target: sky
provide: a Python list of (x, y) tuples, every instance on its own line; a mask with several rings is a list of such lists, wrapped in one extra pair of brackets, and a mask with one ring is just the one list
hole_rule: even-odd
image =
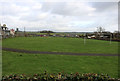
[(2, 24), (6, 24), (9, 29), (14, 29), (19, 28), (19, 30), (24, 30), (24, 26), (26, 31), (36, 31), (49, 30), (57, 32), (93, 32), (97, 30), (97, 27), (103, 27), (106, 31), (110, 31), (113, 32), (118, 30), (118, 2), (84, 2), (76, 0), (72, 1), (73, 2), (63, 1), (51, 1), (29, 0), (24, 0), (20, 1), (1, 1), (0, 4), (0, 23)]

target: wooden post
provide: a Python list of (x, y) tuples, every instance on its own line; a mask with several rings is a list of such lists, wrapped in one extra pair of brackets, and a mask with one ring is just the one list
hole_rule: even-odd
[(86, 34), (84, 32), (84, 46), (86, 43), (86, 36), (85, 38)]
[(111, 43), (112, 37), (111, 36), (111, 32), (110, 34), (110, 45)]

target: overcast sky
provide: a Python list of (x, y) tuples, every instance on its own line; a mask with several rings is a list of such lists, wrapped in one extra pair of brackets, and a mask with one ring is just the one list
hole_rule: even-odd
[(38, 0), (24, 0), (26, 1), (16, 2), (12, 2), (8, 1), (4, 2), (0, 2), (0, 12), (1, 12), (0, 16), (0, 20), (1, 24), (7, 24), (7, 26), (9, 29), (14, 28), (12, 29), (18, 28), (21, 30), (25, 29), (24, 28), (29, 31), (33, 31), (50, 30), (60, 32), (92, 32), (96, 30), (96, 28), (101, 26), (101, 27), (105, 28), (106, 31), (110, 31), (112, 32), (116, 30), (118, 30), (118, 3), (116, 2), (79, 2), (76, 0), (75, 0), (72, 2), (45, 2)]

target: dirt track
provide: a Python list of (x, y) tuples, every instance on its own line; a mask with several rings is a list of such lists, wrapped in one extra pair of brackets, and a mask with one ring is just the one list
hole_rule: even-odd
[[(50, 54), (63, 55), (73, 55), (86, 56), (118, 56), (118, 54), (96, 54), (82, 53), (76, 53), (62, 52), (47, 52), (37, 51), (25, 50), (21, 49), (7, 48), (3, 47), (2, 50), (7, 51), (16, 52), (23, 53), (36, 54)], [(120, 55), (119, 54), (119, 56), (120, 56)]]

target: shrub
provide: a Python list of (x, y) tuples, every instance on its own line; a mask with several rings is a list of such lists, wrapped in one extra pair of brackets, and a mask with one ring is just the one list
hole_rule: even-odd
[(20, 75), (14, 74), (15, 75), (4, 76), (2, 77), (2, 81), (120, 81), (120, 79), (116, 78), (112, 78), (107, 74), (101, 74), (91, 73), (87, 73), (79, 74), (78, 72), (74, 74), (70, 73), (72, 74), (57, 73), (59, 74), (50, 74), (45, 71), (44, 73), (39, 74), (35, 74), (32, 76), (31, 77), (29, 76), (23, 75), (25, 74)]

